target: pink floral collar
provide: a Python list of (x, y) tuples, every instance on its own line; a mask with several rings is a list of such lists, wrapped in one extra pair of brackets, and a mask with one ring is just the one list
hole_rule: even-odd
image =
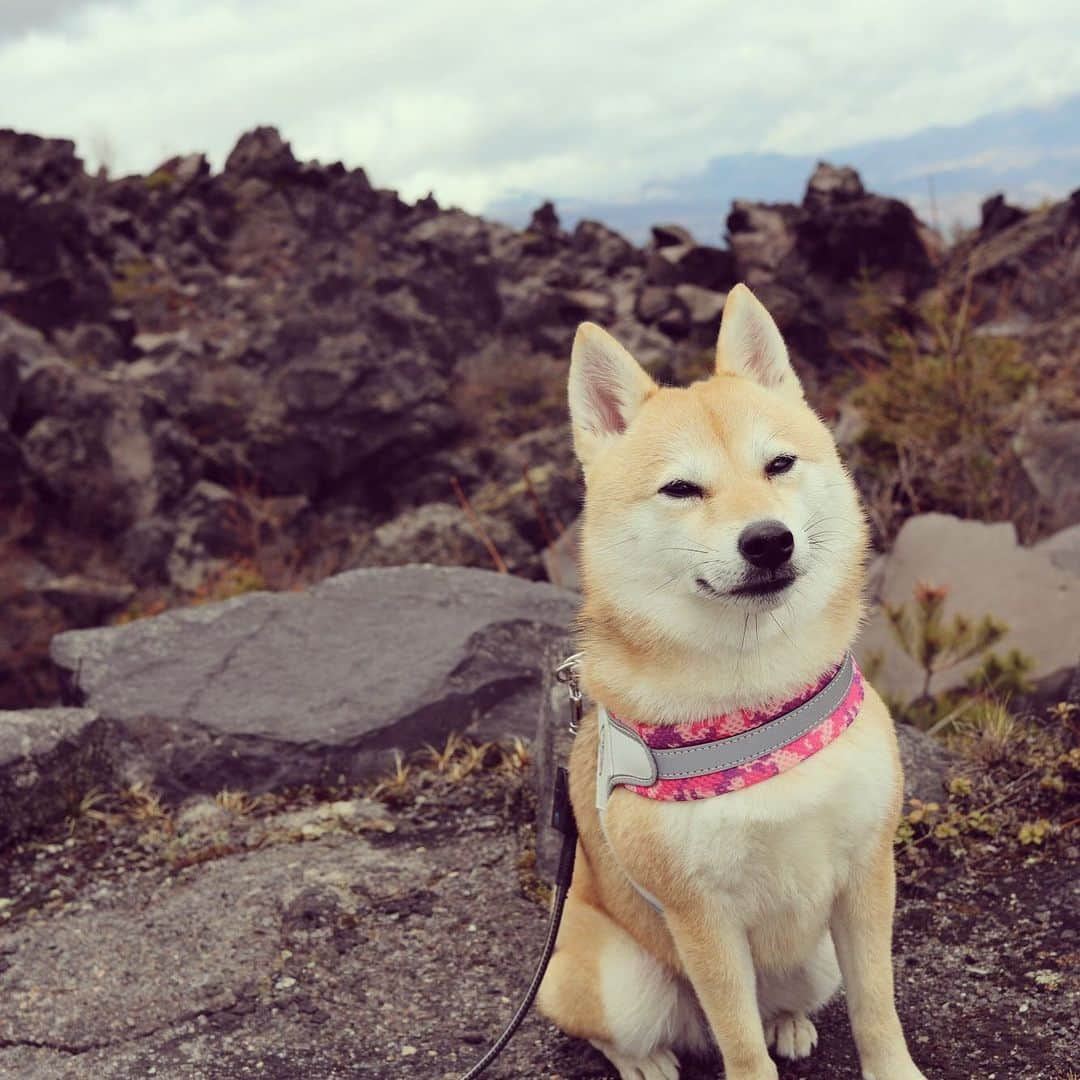
[[(611, 717), (612, 725), (641, 744), (642, 751), (661, 763), (648, 783), (632, 782), (643, 777), (608, 775), (612, 785), (623, 786), (643, 797), (665, 801), (687, 801), (707, 798), (749, 787), (793, 768), (834, 741), (854, 721), (864, 697), (863, 677), (853, 657), (849, 656), (794, 698), (768, 711), (748, 709), (697, 721), (670, 725), (646, 725)], [(695, 750), (704, 750), (707, 743), (719, 758), (738, 762), (703, 774), (692, 767), (680, 771), (680, 760), (709, 759)], [(819, 695), (830, 695), (827, 704), (818, 709)], [(751, 755), (748, 760), (739, 760), (742, 747)], [(777, 739), (769, 740), (769, 727), (778, 732)], [(765, 751), (753, 756), (754, 745)]]

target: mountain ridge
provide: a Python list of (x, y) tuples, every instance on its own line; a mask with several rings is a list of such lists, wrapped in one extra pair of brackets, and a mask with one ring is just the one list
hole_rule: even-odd
[(592, 198), (514, 191), (486, 206), (483, 214), (512, 225), (524, 225), (532, 208), (542, 201), (552, 201), (569, 225), (581, 219), (597, 219), (639, 243), (647, 239), (649, 226), (658, 221), (679, 221), (704, 241), (720, 239), (728, 207), (736, 198), (764, 202), (793, 202), (799, 200), (806, 179), (819, 161), (841, 162), (858, 170), (869, 190), (905, 200), (923, 217), (938, 229), (978, 224), (979, 206), (989, 192), (1000, 191), (1012, 202), (1030, 206), (1049, 198), (1060, 198), (1076, 187), (1080, 169), (1080, 95), (1073, 95), (1050, 106), (1022, 108), (983, 115), (965, 125), (931, 126), (910, 135), (830, 148), (815, 154), (757, 152), (711, 156), (699, 173), (648, 181), (622, 198)]

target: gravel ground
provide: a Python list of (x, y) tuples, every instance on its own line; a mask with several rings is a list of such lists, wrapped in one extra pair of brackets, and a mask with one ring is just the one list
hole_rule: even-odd
[[(520, 777), (499, 774), (403, 796), (397, 807), (356, 798), (331, 803), (307, 797), (228, 812), (209, 800), (167, 820), (85, 821), (40, 843), (13, 848), (0, 871), (0, 910), (7, 919), (0, 938), (0, 1076), (38, 1079), (134, 1077), (301, 1080), (403, 1077), (457, 1078), (482, 1052), (509, 1016), (528, 980), (544, 935), (546, 915), (527, 865), (531, 793)], [(1078, 964), (1076, 851), (1060, 859), (1003, 867), (933, 867), (902, 888), (896, 946), (899, 1007), (916, 1059), (932, 1080), (1066, 1080), (1077, 1057)], [(565, 1037), (534, 1013), (489, 1074), (493, 1077), (597, 1078), (613, 1076), (602, 1057), (585, 1044)], [(782, 1079), (846, 1080), (859, 1077), (843, 1003), (833, 1003), (819, 1020), (820, 1045), (810, 1061), (780, 1066)], [(717, 1063), (699, 1062), (685, 1068), (685, 1080), (718, 1076)]]

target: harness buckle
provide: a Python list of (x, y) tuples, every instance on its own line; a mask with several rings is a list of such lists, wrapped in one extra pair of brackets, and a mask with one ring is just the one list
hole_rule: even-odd
[(579, 733), (583, 712), (583, 696), (580, 684), (580, 663), (584, 652), (578, 652), (564, 659), (555, 669), (556, 680), (567, 687), (570, 703), (570, 718), (568, 726), (571, 735), (575, 736)]

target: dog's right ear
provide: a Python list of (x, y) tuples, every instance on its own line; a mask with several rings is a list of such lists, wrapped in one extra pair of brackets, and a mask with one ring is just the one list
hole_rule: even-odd
[(625, 348), (596, 324), (584, 323), (578, 327), (573, 344), (569, 377), (569, 401), (575, 449), (581, 464), (587, 466), (606, 443), (622, 434), (645, 401), (658, 389), (656, 385)]
[(803, 395), (802, 387), (791, 365), (787, 349), (777, 325), (764, 306), (745, 285), (740, 283), (729, 291), (723, 311), (716, 352), (717, 370), (749, 378), (766, 388), (800, 400)]

